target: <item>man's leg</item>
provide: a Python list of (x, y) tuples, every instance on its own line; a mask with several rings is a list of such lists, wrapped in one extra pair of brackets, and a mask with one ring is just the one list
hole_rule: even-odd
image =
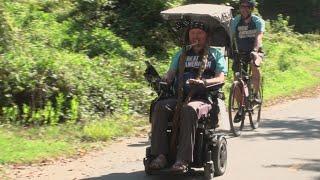
[[(241, 104), (243, 103), (242, 90), (240, 86), (237, 86), (234, 93), (235, 98), (236, 102), (239, 106), (238, 109), (239, 107), (239, 109), (235, 117), (234, 118), (234, 122), (238, 123), (239, 122), (245, 117), (244, 114), (243, 108), (241, 108)], [(241, 70), (239, 65), (238, 63), (240, 62), (234, 62), (233, 65), (232, 70), (233, 68), (234, 73), (242, 71)], [(247, 69), (247, 65), (243, 64), (244, 67), (245, 65), (244, 69)], [(237, 80), (235, 74), (234, 75), (234, 80)]]
[[(237, 88), (235, 90), (235, 98), (238, 103), (240, 103), (242, 99), (242, 91), (240, 87), (241, 86), (237, 86)], [(236, 80), (235, 76), (234, 79), (235, 80)]]
[(181, 114), (180, 123), (180, 127), (179, 142), (177, 156), (177, 161), (181, 161), (188, 162), (188, 163), (193, 162), (193, 155), (195, 140), (195, 136), (197, 127), (197, 123), (199, 119), (203, 116), (208, 116), (209, 112), (210, 111), (212, 107), (210, 104), (200, 101), (193, 101), (189, 103), (188, 104), (188, 105), (183, 106)]
[(254, 89), (254, 93), (257, 94), (259, 90), (260, 84), (260, 80), (261, 76), (260, 72), (260, 68), (254, 65), (252, 65), (252, 80)]
[(158, 101), (155, 105), (152, 115), (152, 124), (151, 145), (151, 154), (153, 155), (157, 155), (162, 154), (164, 155), (168, 153), (168, 143), (167, 134), (166, 130), (168, 125), (168, 121), (171, 117), (172, 119), (173, 112), (169, 109), (174, 109), (176, 103), (176, 99), (166, 99), (164, 100)]
[[(238, 79), (236, 77), (235, 74), (236, 72), (240, 72), (240, 69), (239, 62), (235, 62), (235, 60), (232, 65), (232, 69), (234, 73), (233, 75), (233, 79), (234, 81)], [(235, 90), (235, 94), (236, 100), (237, 102), (241, 102), (241, 90), (242, 89), (238, 88)]]
[(257, 94), (259, 90), (261, 78), (260, 66), (262, 62), (263, 57), (263, 53), (259, 53), (253, 52), (251, 54), (252, 60), (251, 64), (252, 74), (252, 80), (254, 89), (254, 93)]

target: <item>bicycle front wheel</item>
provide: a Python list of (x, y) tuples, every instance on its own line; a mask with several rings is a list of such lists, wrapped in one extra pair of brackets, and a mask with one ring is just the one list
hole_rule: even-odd
[(242, 90), (242, 86), (240, 82), (238, 81), (234, 81), (231, 87), (229, 97), (228, 109), (229, 117), (230, 129), (234, 136), (240, 136), (244, 125), (244, 114), (241, 114), (241, 117), (239, 121), (238, 117), (239, 119), (239, 111), (243, 113), (245, 113), (243, 109), (244, 107), (242, 106), (244, 99), (244, 93)]
[[(260, 121), (261, 117), (261, 110), (263, 98), (262, 93), (262, 87), (260, 86), (258, 91), (255, 97), (252, 97), (250, 101), (251, 105), (251, 109), (249, 111), (249, 118), (251, 127), (254, 129), (258, 128), (259, 126)], [(258, 103), (256, 100), (257, 98), (259, 101)]]

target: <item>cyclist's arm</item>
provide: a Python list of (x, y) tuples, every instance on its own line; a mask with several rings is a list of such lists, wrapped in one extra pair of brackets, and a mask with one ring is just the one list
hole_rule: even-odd
[(258, 32), (255, 38), (255, 40), (254, 49), (253, 47), (254, 51), (258, 51), (261, 46), (262, 48), (262, 44), (263, 32)]
[(265, 23), (263, 19), (259, 17), (255, 16), (253, 18), (255, 23), (257, 27), (257, 33), (255, 39), (255, 43), (253, 48), (255, 51), (260, 50), (258, 49), (262, 47), (262, 41), (263, 35), (265, 31)]
[(235, 38), (236, 32), (236, 28), (241, 18), (240, 14), (239, 16), (238, 14), (236, 17), (231, 20), (230, 25), (230, 30), (233, 38), (234, 36)]

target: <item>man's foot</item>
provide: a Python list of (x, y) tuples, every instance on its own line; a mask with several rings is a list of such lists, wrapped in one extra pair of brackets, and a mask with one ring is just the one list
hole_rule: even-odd
[(245, 119), (245, 114), (243, 110), (243, 108), (240, 108), (236, 114), (233, 121), (235, 122), (233, 123), (238, 123)]
[(165, 156), (161, 154), (159, 155), (158, 156), (158, 157), (153, 160), (149, 165), (149, 168), (154, 170), (161, 169), (165, 168), (167, 165), (167, 160)]
[(171, 171), (177, 173), (183, 173), (187, 172), (188, 168), (188, 163), (184, 161), (178, 160), (173, 164), (172, 168), (171, 166)]

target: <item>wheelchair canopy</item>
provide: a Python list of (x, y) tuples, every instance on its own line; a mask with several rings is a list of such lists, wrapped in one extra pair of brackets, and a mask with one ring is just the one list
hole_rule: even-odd
[(227, 56), (231, 56), (232, 44), (232, 34), (230, 30), (230, 22), (232, 18), (232, 7), (223, 5), (207, 4), (190, 4), (169, 9), (161, 12), (162, 17), (167, 21), (173, 34), (177, 37), (181, 46), (187, 45), (186, 35), (188, 28), (188, 23), (196, 21), (201, 22), (207, 25), (209, 29), (209, 46), (222, 47), (227, 51)]

